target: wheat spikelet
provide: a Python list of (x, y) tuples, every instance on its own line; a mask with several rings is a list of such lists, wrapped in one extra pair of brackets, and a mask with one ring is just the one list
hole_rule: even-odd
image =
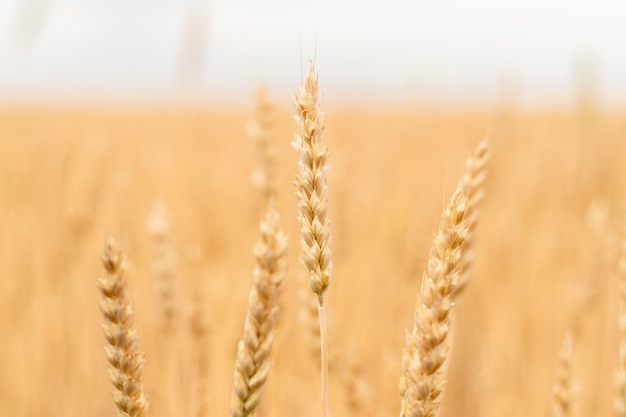
[(625, 223), (620, 243), (620, 256), (618, 261), (617, 270), (619, 282), (619, 315), (618, 319), (619, 333), (619, 358), (615, 384), (616, 394), (614, 404), (615, 414), (619, 417), (626, 417), (626, 225)]
[(285, 235), (280, 231), (279, 216), (276, 210), (270, 205), (260, 225), (261, 237), (255, 248), (256, 265), (254, 269), (254, 284), (250, 292), (243, 336), (238, 345), (234, 377), (234, 388), (231, 398), (231, 416), (236, 417), (251, 416), (259, 403), (261, 396), (261, 390), (267, 378), (271, 366), (270, 357), (274, 336), (274, 330), (279, 313), (278, 299), (284, 277), (286, 273), (286, 259), (287, 243)]
[(444, 344), (449, 328), (449, 314), (453, 306), (452, 295), (461, 274), (461, 260), (463, 246), (470, 228), (469, 220), (466, 215), (467, 205), (467, 192), (462, 178), (442, 216), (438, 232), (434, 237), (427, 270), (423, 276), (414, 316), (414, 324), (412, 332), (406, 334), (406, 345), (402, 357), (403, 376), (400, 381), (400, 390), (402, 401), (401, 417), (430, 417), (435, 415), (439, 405), (438, 398), (441, 392), (443, 383), (440, 369), (446, 357), (448, 347)]
[(256, 100), (256, 111), (255, 118), (248, 126), (248, 135), (255, 146), (256, 154), (256, 166), (252, 173), (252, 182), (254, 186), (260, 190), (266, 201), (268, 201), (275, 197), (277, 185), (276, 182), (276, 167), (275, 142), (273, 133), (274, 119), (274, 107), (267, 97), (267, 93), (264, 87), (259, 87), (257, 91)]
[(464, 244), (461, 261), (461, 270), (462, 274), (453, 296), (454, 299), (466, 288), (473, 260), (473, 234), (479, 215), (480, 205), (484, 197), (484, 185), (487, 175), (487, 166), (490, 156), (488, 142), (483, 139), (477, 146), (472, 156), (467, 158), (462, 180), (467, 191), (467, 206), (466, 215), (469, 222), (469, 228), (468, 235)]
[(319, 100), (318, 76), (312, 64), (303, 86), (297, 89), (295, 106), (296, 110), (295, 118), (300, 130), (292, 144), (299, 156), (298, 167), (295, 184), (301, 231), (302, 258), (309, 272), (309, 286), (318, 298), (318, 315), (320, 323), (321, 363), (321, 402), (323, 417), (328, 415), (327, 391), (328, 383), (328, 344), (326, 314), (323, 296), (330, 283), (332, 265), (330, 245), (331, 241), (328, 202), (327, 170), (328, 148), (323, 143), (324, 117)]
[(555, 382), (553, 387), (552, 398), (552, 417), (566, 417), (571, 415), (572, 401), (572, 369), (574, 342), (572, 334), (568, 333), (565, 338), (558, 356), (558, 363)]
[(148, 402), (143, 392), (142, 375), (144, 364), (144, 355), (138, 351), (138, 341), (137, 332), (134, 326), (134, 314), (127, 291), (127, 283), (124, 278), (126, 267), (125, 255), (119, 250), (115, 241), (111, 237), (106, 242), (103, 258), (103, 265), (107, 276), (96, 281), (101, 294), (99, 305), (104, 317), (105, 351), (109, 365), (109, 376), (114, 387), (113, 394), (114, 401), (121, 417), (145, 417), (148, 406)]

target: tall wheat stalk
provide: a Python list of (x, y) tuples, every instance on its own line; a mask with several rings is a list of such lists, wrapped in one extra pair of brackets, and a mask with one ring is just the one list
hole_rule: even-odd
[(104, 278), (97, 279), (97, 284), (101, 294), (99, 303), (104, 319), (103, 329), (105, 336), (105, 352), (109, 365), (109, 374), (113, 387), (113, 399), (121, 417), (145, 417), (148, 406), (148, 402), (143, 392), (142, 373), (144, 366), (144, 355), (138, 351), (138, 338), (134, 323), (134, 314), (128, 293), (126, 280), (124, 275), (127, 267), (125, 255), (118, 247), (113, 239), (109, 238), (106, 243), (102, 260), (106, 274)]
[(295, 103), (296, 113), (295, 118), (300, 130), (292, 144), (299, 156), (298, 167), (295, 184), (301, 231), (302, 258), (309, 272), (309, 286), (318, 298), (318, 313), (320, 325), (321, 357), (321, 401), (322, 413), (324, 417), (328, 415), (327, 389), (328, 385), (328, 340), (324, 294), (330, 283), (332, 265), (330, 245), (331, 240), (328, 210), (328, 189), (326, 177), (327, 171), (328, 147), (323, 143), (324, 121), (324, 114), (321, 109), (319, 98), (318, 76), (312, 64), (302, 87), (297, 90)]
[(252, 416), (260, 401), (262, 389), (269, 373), (271, 365), (270, 356), (275, 334), (275, 327), (279, 311), (278, 300), (283, 280), (286, 274), (286, 265), (287, 239), (280, 229), (280, 220), (277, 211), (270, 205), (260, 225), (260, 231), (261, 237), (254, 250), (256, 262), (254, 270), (254, 284), (249, 295), (248, 308), (244, 326), (243, 336), (238, 345), (234, 377), (234, 387), (231, 399), (231, 416), (236, 417)]

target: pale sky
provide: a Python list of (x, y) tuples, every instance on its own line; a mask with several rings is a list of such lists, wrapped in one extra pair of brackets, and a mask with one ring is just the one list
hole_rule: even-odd
[[(305, 64), (315, 57), (321, 85), (328, 100), (375, 100), (404, 103), (433, 101), (452, 105), (476, 102), (489, 105), (495, 103), (503, 90), (516, 92), (524, 104), (568, 103), (575, 99), (577, 74), (585, 71), (603, 103), (626, 103), (626, 1), (527, 0), (523, 1), (482, 0), (430, 1), (318, 1), (186, 0), (0, 0), (0, 103), (4, 98), (49, 97), (104, 99), (163, 98), (180, 93), (182, 86), (211, 102), (249, 102), (258, 83), (262, 81), (276, 98), (290, 100), (301, 79), (301, 56)], [(190, 21), (207, 23), (205, 32), (199, 24), (196, 50), (204, 51), (205, 62), (197, 82), (181, 82), (181, 46)]]

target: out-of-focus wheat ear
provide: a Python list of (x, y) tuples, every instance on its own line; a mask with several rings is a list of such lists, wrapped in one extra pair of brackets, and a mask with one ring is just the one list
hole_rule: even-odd
[(619, 295), (619, 315), (618, 319), (619, 333), (619, 359), (616, 374), (615, 388), (616, 390), (614, 405), (615, 414), (619, 417), (626, 417), (626, 222), (624, 223), (620, 244), (620, 253), (617, 268)]
[(155, 205), (148, 219), (148, 229), (152, 242), (153, 249), (152, 260), (152, 271), (157, 298), (156, 304), (158, 309), (159, 322), (165, 334), (169, 334), (174, 332), (177, 327), (175, 320), (178, 313), (178, 308), (176, 300), (176, 280), (177, 258), (171, 239), (171, 219), (163, 201), (158, 201)]
[(347, 404), (350, 412), (363, 417), (373, 415), (373, 402), (372, 404), (373, 394), (372, 389), (364, 372), (364, 366), (357, 353), (352, 351), (339, 362), (342, 379), (342, 384), (346, 394)]
[(134, 314), (128, 293), (125, 275), (127, 266), (125, 256), (113, 239), (109, 238), (106, 242), (102, 259), (106, 277), (97, 279), (97, 283), (101, 296), (99, 303), (104, 318), (105, 350), (106, 357), (109, 363), (109, 374), (113, 387), (113, 399), (121, 417), (145, 417), (148, 406), (148, 401), (143, 392), (142, 373), (144, 366), (144, 355), (138, 351), (138, 338), (134, 323)]
[(261, 393), (271, 367), (270, 356), (275, 333), (275, 326), (278, 318), (279, 308), (278, 300), (286, 270), (287, 239), (280, 229), (278, 212), (270, 205), (260, 225), (260, 239), (256, 245), (254, 251), (256, 263), (254, 270), (254, 283), (249, 295), (248, 307), (244, 327), (243, 336), (238, 345), (234, 376), (234, 387), (231, 399), (231, 416), (236, 417), (252, 416), (261, 398)]
[(328, 148), (323, 142), (324, 124), (324, 113), (321, 109), (319, 94), (318, 77), (312, 64), (302, 87), (297, 88), (295, 106), (296, 112), (295, 119), (299, 128), (292, 145), (298, 154), (298, 172), (295, 183), (301, 233), (302, 256), (309, 273), (309, 286), (318, 297), (318, 315), (320, 323), (321, 358), (321, 401), (323, 417), (328, 415), (327, 389), (328, 385), (328, 345), (326, 315), (324, 303), (324, 294), (330, 283), (332, 265), (330, 245), (331, 241), (328, 199), (327, 172)]
[(275, 198), (277, 189), (276, 176), (276, 154), (274, 133), (275, 113), (274, 106), (268, 99), (266, 90), (263, 86), (259, 86), (257, 90), (256, 99), (256, 107), (255, 118), (248, 124), (248, 135), (255, 148), (256, 166), (252, 173), (252, 183), (255, 188), (259, 189), (265, 200), (269, 201)]
[(466, 288), (470, 275), (473, 262), (473, 246), (474, 232), (480, 213), (480, 208), (485, 192), (484, 187), (487, 176), (487, 166), (490, 158), (489, 145), (487, 141), (483, 139), (477, 146), (474, 151), (473, 155), (467, 158), (463, 175), (462, 181), (467, 192), (467, 209), (466, 213), (469, 223), (469, 229), (461, 259), (461, 277), (457, 286), (453, 294), (453, 300)]
[(304, 341), (311, 354), (312, 359), (319, 364), (320, 356), (320, 334), (318, 312), (318, 300), (311, 296), (311, 292), (308, 288), (307, 277), (302, 277), (299, 273), (298, 278), (298, 283), (302, 281), (303, 286), (299, 287), (297, 292), (298, 302), (298, 318)]
[(453, 306), (452, 295), (461, 275), (461, 261), (464, 244), (470, 228), (467, 212), (468, 195), (462, 178), (441, 217), (439, 229), (434, 238), (427, 269), (423, 275), (414, 315), (414, 325), (412, 331), (406, 333), (406, 345), (402, 355), (402, 376), (400, 380), (400, 391), (402, 399), (401, 417), (431, 417), (436, 415), (439, 405), (439, 396), (443, 389), (442, 367), (447, 355), (446, 338), (449, 330), (450, 312)]
[(555, 380), (552, 393), (552, 417), (566, 417), (571, 415), (573, 396), (573, 373), (572, 369), (574, 350), (574, 340), (572, 334), (568, 333), (565, 338), (558, 356), (558, 361)]
[(206, 307), (204, 287), (200, 284), (194, 293), (191, 313), (189, 317), (189, 329), (191, 334), (194, 366), (195, 372), (191, 396), (191, 413), (192, 417), (204, 417), (208, 416), (207, 392), (208, 388), (207, 375), (209, 342), (208, 344), (209, 328), (207, 314), (204, 307)]

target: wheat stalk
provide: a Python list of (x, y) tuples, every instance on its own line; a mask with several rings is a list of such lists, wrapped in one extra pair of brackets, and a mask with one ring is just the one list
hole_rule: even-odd
[(231, 416), (236, 417), (251, 416), (259, 403), (261, 396), (261, 390), (267, 378), (271, 366), (270, 357), (279, 310), (278, 301), (283, 279), (286, 274), (286, 263), (287, 241), (285, 235), (280, 231), (279, 216), (276, 210), (270, 205), (260, 225), (260, 232), (261, 236), (254, 250), (256, 262), (254, 270), (254, 284), (249, 295), (248, 308), (244, 326), (243, 336), (238, 345), (234, 377), (234, 388), (231, 398)]
[(318, 315), (320, 323), (321, 363), (321, 404), (323, 417), (328, 415), (327, 389), (328, 385), (328, 344), (326, 314), (324, 303), (324, 294), (330, 283), (332, 266), (330, 244), (331, 240), (328, 210), (328, 189), (326, 177), (327, 171), (328, 148), (323, 143), (324, 117), (319, 100), (318, 76), (312, 64), (302, 87), (297, 90), (295, 103), (296, 113), (295, 118), (300, 130), (292, 144), (299, 156), (298, 167), (295, 184), (301, 231), (302, 258), (309, 272), (309, 286), (318, 298)]
[(134, 326), (134, 314), (128, 294), (127, 285), (124, 275), (127, 267), (125, 255), (121, 252), (113, 239), (109, 238), (104, 247), (103, 264), (106, 274), (104, 278), (97, 279), (97, 284), (101, 294), (99, 303), (104, 319), (103, 327), (106, 341), (105, 348), (106, 357), (109, 363), (109, 374), (113, 387), (113, 398), (121, 417), (144, 417), (149, 404), (143, 392), (142, 373), (144, 366), (144, 355), (138, 351), (138, 341), (137, 332)]
[(434, 238), (427, 270), (423, 276), (414, 316), (414, 324), (412, 332), (406, 334), (406, 345), (402, 357), (403, 374), (400, 381), (400, 390), (402, 401), (401, 417), (430, 417), (436, 414), (439, 404), (438, 398), (442, 390), (441, 367), (446, 357), (448, 347), (444, 344), (449, 328), (449, 314), (453, 306), (452, 295), (461, 274), (461, 260), (463, 247), (470, 228), (469, 220), (466, 214), (468, 200), (464, 182), (462, 178), (441, 217), (439, 229)]

